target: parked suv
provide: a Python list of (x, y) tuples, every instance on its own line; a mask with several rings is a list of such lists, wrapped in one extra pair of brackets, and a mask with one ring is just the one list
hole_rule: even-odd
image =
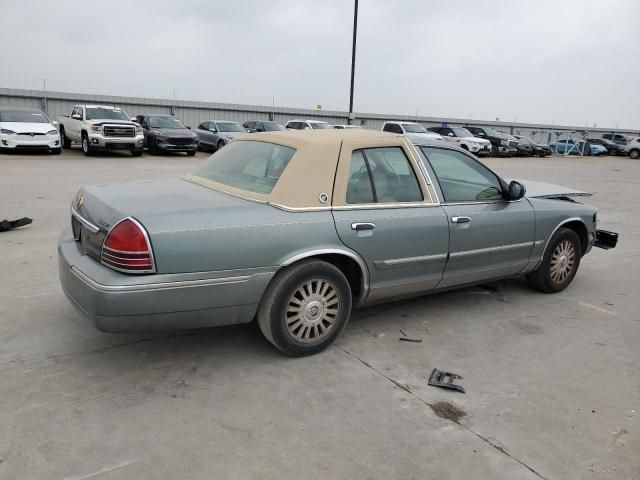
[(248, 132), (253, 133), (257, 132), (276, 131), (282, 131), (286, 129), (285, 126), (280, 123), (272, 121), (257, 120), (253, 121), (247, 121), (242, 125)]
[(205, 150), (218, 150), (239, 136), (248, 132), (243, 126), (236, 122), (221, 120), (212, 120), (204, 122), (197, 127), (196, 131), (199, 147)]
[(389, 121), (385, 121), (382, 127), (382, 131), (406, 135), (411, 141), (425, 139), (440, 140), (444, 141), (444, 138), (438, 133), (428, 131), (425, 127), (417, 123), (411, 122)]
[(88, 156), (98, 149), (107, 150), (125, 149), (130, 151), (133, 156), (141, 156), (143, 151), (144, 137), (142, 127), (132, 121), (124, 110), (115, 106), (93, 105), (79, 105), (74, 106), (70, 116), (59, 116), (60, 132), (61, 140), (64, 148), (70, 148), (73, 141), (81, 143), (83, 153)]
[(608, 134), (603, 134), (603, 138), (609, 140), (613, 141), (615, 143), (622, 145), (626, 145), (628, 142), (630, 138), (628, 136), (621, 134)]
[(542, 157), (549, 155), (551, 155), (551, 149), (548, 144), (537, 143), (529, 137), (521, 135), (513, 135), (518, 140), (519, 144), (519, 149), (527, 150), (522, 148), (522, 145), (529, 144), (532, 150), (531, 155), (538, 155)]
[(506, 135), (493, 129), (489, 128), (473, 126), (464, 127), (475, 136), (479, 138), (485, 139), (490, 141), (492, 146), (492, 155), (497, 156), (501, 155), (508, 156), (515, 155), (518, 153), (517, 146), (517, 141), (508, 139)]
[(58, 131), (45, 113), (37, 109), (18, 108), (14, 107), (0, 108), (0, 151), (7, 150), (48, 150), (55, 154), (61, 154), (60, 136)]
[(440, 134), (445, 140), (455, 144), (468, 151), (477, 155), (487, 155), (491, 153), (491, 145), (490, 141), (473, 136), (467, 129), (458, 127), (429, 127), (427, 130)]
[(145, 140), (145, 144), (152, 155), (161, 152), (185, 152), (191, 156), (195, 155), (198, 144), (198, 139), (197, 135), (184, 125), (182, 121), (170, 115), (139, 115), (135, 118), (142, 127)]
[(310, 129), (329, 129), (334, 128), (326, 122), (322, 121), (314, 120), (296, 120), (287, 121), (286, 128), (289, 129), (303, 130)]

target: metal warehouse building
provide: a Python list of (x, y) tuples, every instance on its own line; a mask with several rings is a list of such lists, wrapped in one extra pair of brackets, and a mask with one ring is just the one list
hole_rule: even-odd
[[(348, 112), (222, 103), (177, 100), (154, 98), (127, 97), (89, 94), (0, 88), (0, 107), (5, 106), (39, 108), (43, 110), (54, 120), (60, 115), (68, 115), (75, 104), (80, 103), (114, 105), (122, 108), (131, 116), (142, 114), (172, 114), (183, 120), (185, 124), (194, 128), (205, 120), (222, 119), (243, 122), (256, 119), (273, 120), (283, 123), (294, 118), (305, 118), (322, 120), (332, 124), (345, 124), (348, 120)], [(356, 113), (355, 123), (369, 129), (379, 130), (385, 120), (416, 121), (426, 127), (443, 125), (452, 126), (474, 125), (494, 128), (505, 132), (530, 136), (538, 141), (547, 142), (564, 133), (576, 132), (581, 133), (586, 131), (596, 138), (606, 133), (619, 133), (638, 136), (640, 131), (608, 128), (589, 128), (580, 126), (536, 124), (419, 116), (399, 115), (385, 115), (369, 113)]]

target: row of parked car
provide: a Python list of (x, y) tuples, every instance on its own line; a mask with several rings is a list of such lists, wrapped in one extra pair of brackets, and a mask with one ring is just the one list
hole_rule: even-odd
[[(43, 111), (35, 109), (0, 108), (0, 149), (46, 149), (58, 155), (63, 148), (70, 148), (73, 142), (79, 143), (86, 156), (98, 150), (129, 150), (133, 156), (140, 156), (145, 148), (152, 154), (163, 152), (182, 152), (193, 156), (198, 149), (212, 151), (220, 149), (240, 135), (248, 133), (285, 130), (348, 129), (363, 127), (352, 125), (332, 125), (324, 121), (305, 119), (293, 119), (284, 124), (263, 120), (250, 120), (243, 124), (225, 120), (210, 120), (201, 123), (193, 130), (175, 116), (163, 114), (143, 114), (131, 117), (121, 108), (112, 106), (79, 104), (74, 106), (69, 115), (59, 117), (57, 122), (52, 122)], [(640, 143), (637, 138), (618, 134), (605, 134), (603, 138), (563, 139), (549, 145), (537, 142), (527, 136), (515, 135), (482, 126), (450, 127), (446, 125), (426, 128), (418, 123), (401, 121), (386, 121), (381, 130), (404, 135), (414, 141), (424, 138), (453, 143), (478, 156), (546, 156), (552, 153), (584, 155), (629, 155), (633, 158), (640, 158)]]

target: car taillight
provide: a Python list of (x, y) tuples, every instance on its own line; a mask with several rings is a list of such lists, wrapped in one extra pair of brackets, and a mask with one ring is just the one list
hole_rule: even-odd
[(150, 243), (147, 233), (140, 223), (131, 217), (127, 217), (113, 226), (107, 234), (103, 243), (101, 255), (101, 262), (105, 265), (116, 270), (127, 273), (151, 273), (155, 272), (154, 260)]

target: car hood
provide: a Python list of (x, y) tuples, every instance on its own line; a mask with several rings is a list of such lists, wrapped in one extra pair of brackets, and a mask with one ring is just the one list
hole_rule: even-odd
[(139, 127), (140, 125), (136, 123), (129, 121), (120, 120), (98, 119), (93, 119), (91, 120), (85, 120), (85, 123), (92, 125), (102, 125), (106, 124), (111, 125), (119, 125), (134, 126)]
[(470, 136), (472, 137), (461, 137), (461, 140), (465, 141), (474, 142), (482, 144), (488, 144), (492, 143), (488, 140), (476, 137)]
[(173, 137), (181, 137), (192, 138), (194, 134), (190, 129), (168, 128), (152, 128), (153, 131), (160, 131), (164, 133)]
[(46, 133), (56, 128), (50, 123), (38, 123), (16, 122), (0, 122), (0, 127), (6, 129), (13, 131), (17, 133)]
[(106, 230), (122, 219), (131, 216), (143, 224), (151, 236), (156, 233), (208, 228), (215, 224), (236, 224), (243, 216), (244, 209), (251, 208), (254, 203), (197, 185), (178, 178), (173, 178), (87, 186), (79, 191), (74, 204), (82, 197), (81, 207), (79, 212), (84, 218)]
[(576, 190), (572, 188), (560, 185), (542, 182), (526, 180), (522, 180), (521, 183), (526, 187), (526, 196), (532, 198), (548, 198), (569, 197), (592, 196), (592, 193)]

